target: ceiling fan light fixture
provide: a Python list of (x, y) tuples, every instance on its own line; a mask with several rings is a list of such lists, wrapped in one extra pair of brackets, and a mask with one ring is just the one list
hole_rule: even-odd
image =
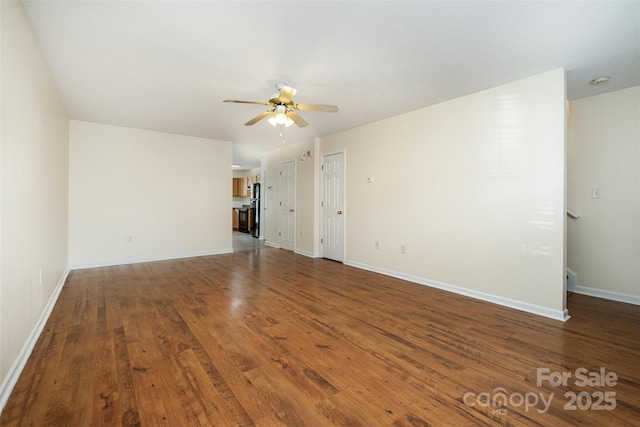
[(275, 114), (274, 114), (268, 118), (268, 122), (275, 127), (278, 125), (283, 125), (287, 127), (291, 126), (294, 122), (292, 119), (287, 116), (286, 112), (286, 108), (281, 105), (277, 107)]

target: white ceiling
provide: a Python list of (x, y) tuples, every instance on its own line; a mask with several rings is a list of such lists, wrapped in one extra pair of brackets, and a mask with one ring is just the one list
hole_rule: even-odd
[[(275, 90), (274, 84), (281, 80), (298, 89), (295, 102), (339, 105), (337, 114), (307, 111), (299, 112), (310, 124), (307, 128), (289, 127), (286, 133), (287, 143), (334, 133), (560, 67), (566, 67), (570, 100), (640, 84), (640, 1), (455, 1), (92, 1), (28, 1), (23, 2), (71, 119), (234, 141), (234, 162), (254, 168), (267, 151), (280, 146), (279, 133), (264, 120), (249, 128), (242, 124), (265, 110), (266, 106), (222, 103), (223, 99), (266, 101)], [(589, 85), (590, 79), (610, 75), (610, 82), (602, 86)]]

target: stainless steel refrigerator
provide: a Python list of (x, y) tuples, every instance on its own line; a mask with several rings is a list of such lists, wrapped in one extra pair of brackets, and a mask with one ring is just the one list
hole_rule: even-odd
[(260, 236), (260, 183), (253, 183), (251, 189), (250, 208), (254, 210), (253, 213), (253, 222), (251, 230), (252, 235), (257, 238)]

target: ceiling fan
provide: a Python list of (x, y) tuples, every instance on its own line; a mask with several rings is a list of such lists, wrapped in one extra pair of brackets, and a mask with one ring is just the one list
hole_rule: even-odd
[(279, 82), (274, 86), (278, 89), (279, 93), (273, 94), (267, 102), (261, 102), (234, 100), (225, 100), (222, 102), (265, 105), (273, 107), (262, 113), (245, 123), (245, 126), (251, 126), (266, 117), (271, 115), (268, 120), (273, 126), (279, 125), (283, 125), (287, 127), (294, 123), (300, 127), (305, 127), (309, 124), (294, 110), (299, 110), (329, 112), (338, 112), (338, 106), (311, 104), (298, 104), (293, 101), (293, 97), (298, 90), (289, 86), (283, 82)]

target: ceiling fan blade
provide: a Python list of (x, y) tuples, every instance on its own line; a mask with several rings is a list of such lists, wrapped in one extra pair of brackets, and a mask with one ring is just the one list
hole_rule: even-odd
[(285, 85), (281, 88), (280, 93), (278, 98), (279, 102), (285, 105), (289, 104), (292, 101), (293, 97), (297, 91), (296, 89)]
[(247, 101), (239, 101), (236, 99), (225, 99), (225, 100), (221, 102), (232, 102), (235, 104), (248, 104), (267, 105), (273, 105), (268, 102)]
[(291, 107), (301, 110), (313, 111), (330, 112), (337, 112), (339, 107), (335, 106), (329, 105), (307, 104), (295, 104)]
[(308, 126), (308, 123), (299, 115), (294, 111), (290, 110), (288, 110), (287, 115), (287, 117), (293, 120), (295, 124), (299, 127), (304, 127)]
[(260, 114), (249, 121), (245, 123), (245, 126), (250, 126), (256, 123), (261, 120), (275, 111), (274, 109), (270, 109)]
[(257, 102), (251, 101), (233, 100), (223, 100), (223, 102), (232, 103), (252, 104), (263, 105), (271, 105), (270, 103), (266, 102)]

